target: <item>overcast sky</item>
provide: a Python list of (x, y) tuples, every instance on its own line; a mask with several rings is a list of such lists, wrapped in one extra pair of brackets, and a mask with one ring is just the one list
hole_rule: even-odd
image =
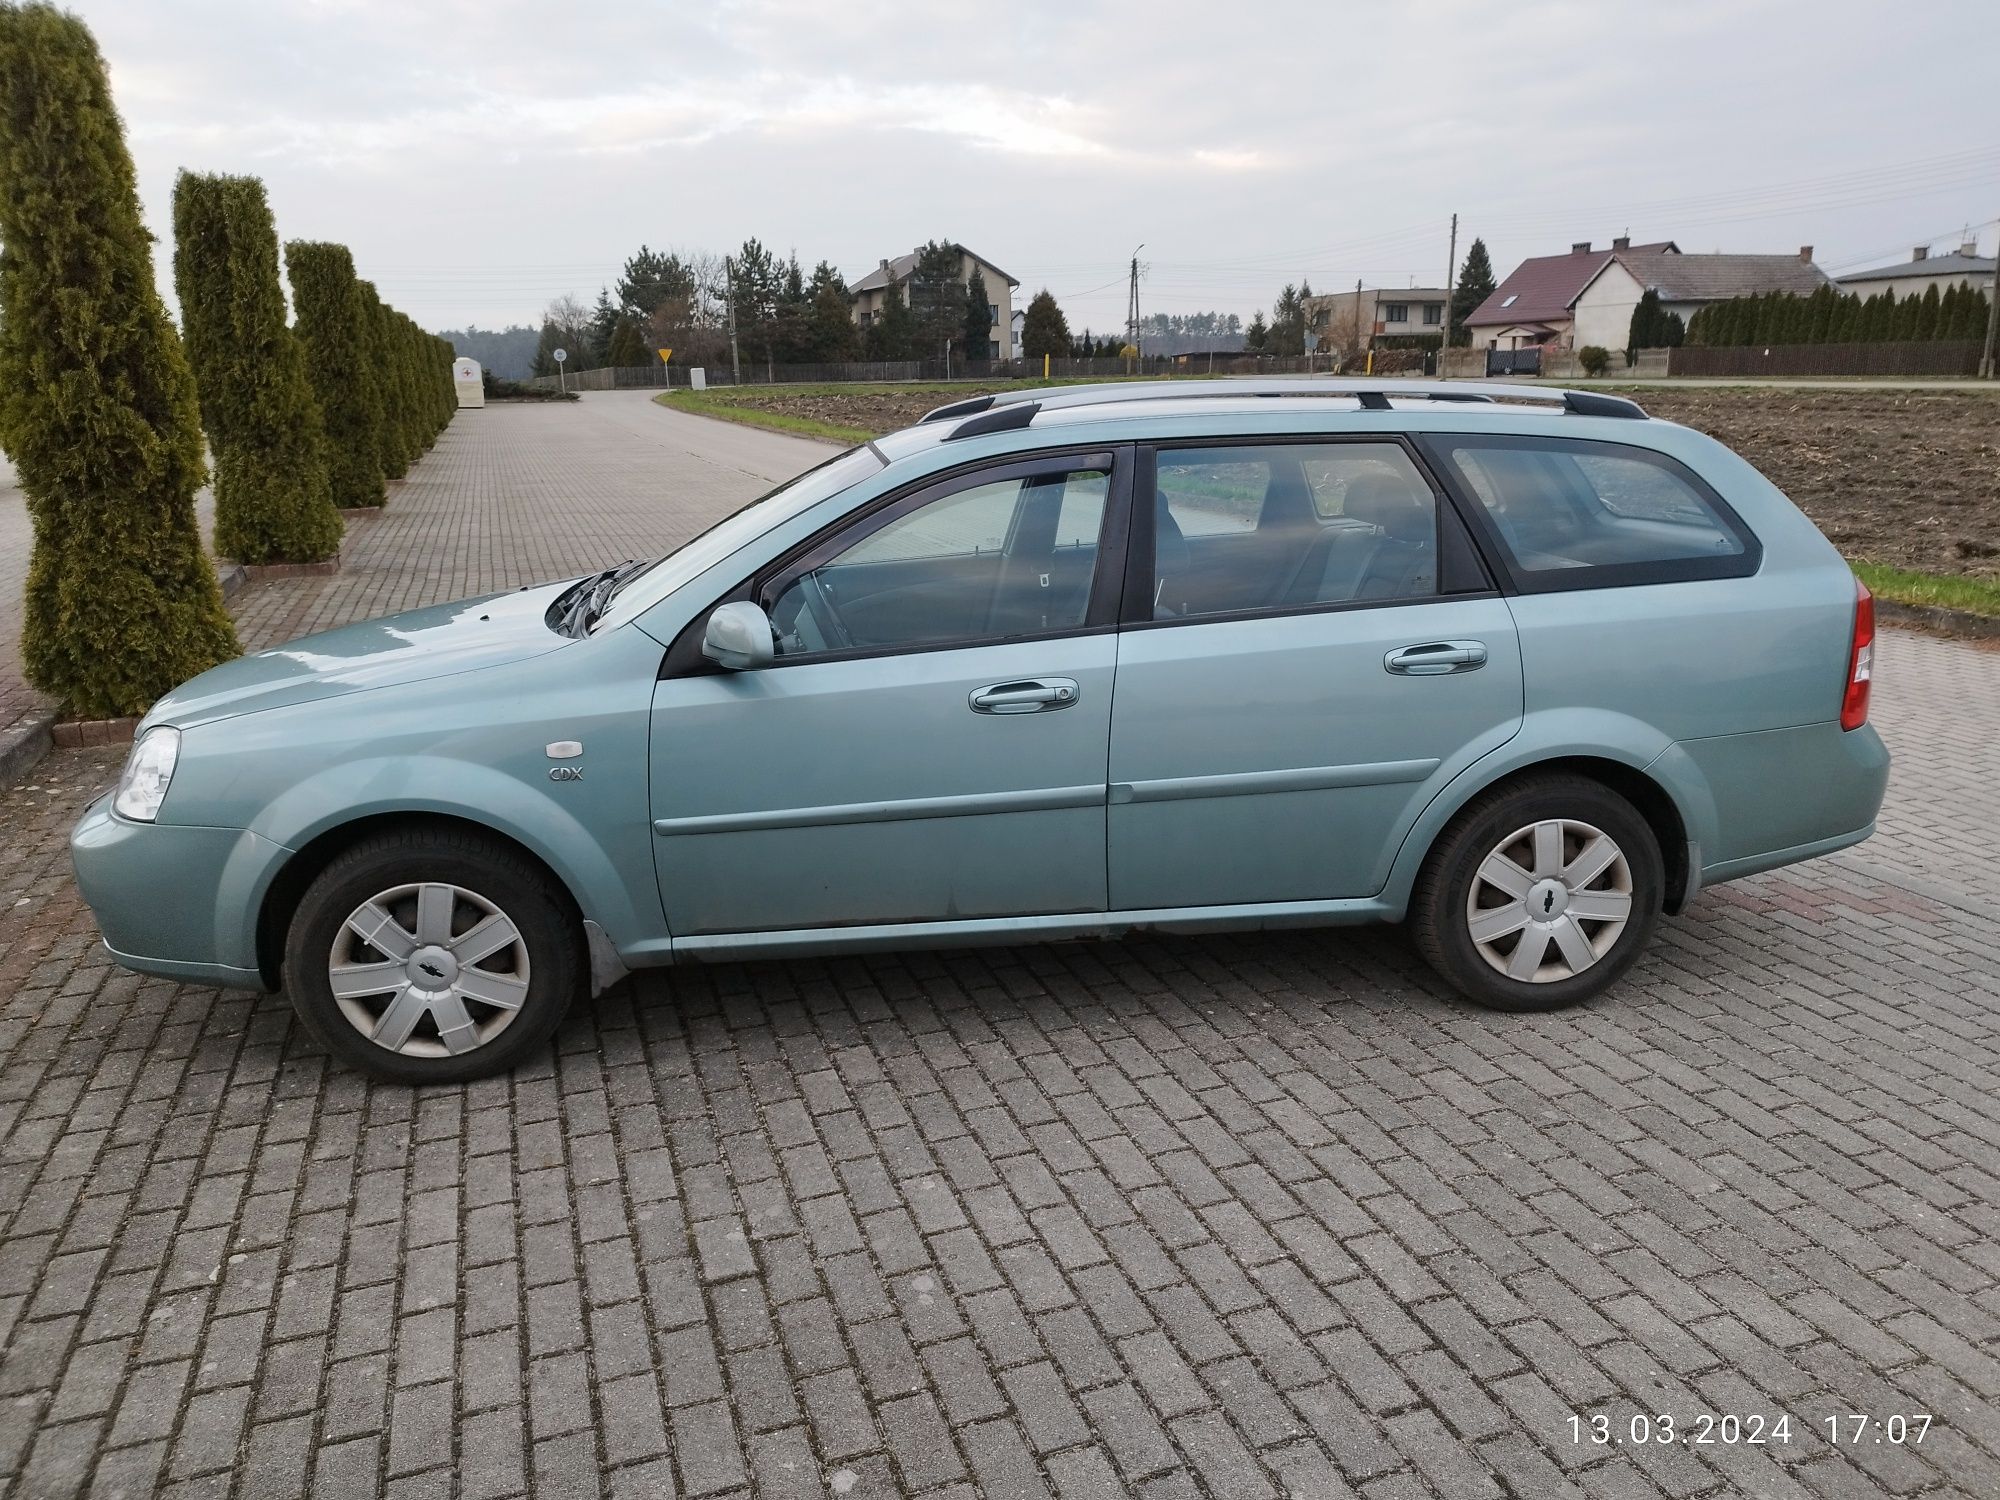
[(344, 240), (386, 298), (432, 328), (531, 322), (556, 294), (592, 297), (636, 246), (729, 249), (749, 235), (854, 275), (932, 236), (957, 238), (1023, 282), (1055, 291), (1076, 328), (1123, 323), (1125, 261), (1143, 240), (1145, 311), (1253, 311), (1301, 276), (1320, 289), (1442, 281), (1450, 213), (1491, 247), (1497, 270), (1582, 240), (1674, 238), (1684, 250), (1791, 251), (1808, 242), (1831, 273), (1903, 257), (1919, 241), (1955, 245), (1967, 223), (1991, 254), (2000, 207), (2000, 145), (1992, 110), (2000, 9), (1992, 0), (1873, 0), (1430, 1), (1426, 3), (1019, 0), (982, 6), (814, 0), (532, 0), (81, 0), (111, 68), (152, 229), (165, 240), (177, 168), (254, 173), (266, 180), (282, 236)]

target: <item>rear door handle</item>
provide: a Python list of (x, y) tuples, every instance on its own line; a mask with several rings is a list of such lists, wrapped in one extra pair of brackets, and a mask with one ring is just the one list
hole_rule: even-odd
[(1385, 667), (1388, 672), (1399, 675), (1439, 675), (1476, 670), (1487, 662), (1487, 650), (1483, 642), (1472, 641), (1450, 641), (1412, 645), (1389, 653), (1385, 658)]
[(1079, 700), (1080, 690), (1075, 680), (1066, 678), (1011, 681), (975, 690), (970, 696), (970, 706), (975, 713), (1008, 715), (1053, 711), (1070, 706)]

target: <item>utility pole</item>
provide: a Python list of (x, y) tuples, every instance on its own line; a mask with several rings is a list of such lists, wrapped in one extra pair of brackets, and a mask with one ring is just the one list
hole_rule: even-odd
[(1128, 302), (1128, 344), (1136, 350), (1140, 351), (1139, 272), (1138, 251), (1145, 248), (1143, 241), (1134, 251), (1131, 257)]
[(741, 381), (736, 318), (733, 288), (733, 260), (725, 257), (725, 288), (733, 383), (740, 386)]
[(1989, 300), (1989, 314), (1979, 372), (1981, 379), (1993, 379), (1996, 373), (1995, 362), (1996, 332), (2000, 332), (2000, 247), (1996, 247), (1996, 277), (1988, 292)]
[(1456, 238), (1458, 217), (1455, 211), (1451, 218), (1450, 243), (1447, 262), (1446, 295), (1443, 314), (1441, 342), (1437, 370), (1439, 378), (1445, 378), (1445, 356), (1451, 345), (1452, 327), (1452, 309), (1456, 263)]

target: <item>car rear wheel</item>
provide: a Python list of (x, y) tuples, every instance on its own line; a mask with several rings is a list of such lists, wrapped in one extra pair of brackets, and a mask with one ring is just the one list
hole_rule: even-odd
[(1455, 990), (1483, 1006), (1510, 1011), (1550, 1010), (1589, 1000), (1627, 971), (1650, 939), (1662, 906), (1664, 865), (1652, 828), (1630, 803), (1601, 783), (1576, 775), (1552, 774), (1521, 781), (1488, 794), (1467, 807), (1434, 846), (1412, 896), (1410, 926), (1419, 953)]
[(501, 841), (461, 829), (419, 826), (370, 837), (341, 854), (311, 883), (294, 917), (286, 946), (286, 983), (295, 1007), (310, 1030), (343, 1062), (377, 1077), (406, 1083), (455, 1082), (503, 1071), (543, 1047), (584, 984), (584, 957), (576, 920), (562, 891), (541, 868)]

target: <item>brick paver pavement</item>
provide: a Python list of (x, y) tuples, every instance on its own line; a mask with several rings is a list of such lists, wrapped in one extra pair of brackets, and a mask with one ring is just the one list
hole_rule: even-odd
[[(64, 752), (0, 806), (0, 1471), (9, 1495), (814, 1495), (1465, 1496), (1993, 1494), (2000, 1484), (2000, 936), (1989, 850), (2000, 830), (2000, 654), (1892, 633), (1882, 648), (1877, 716), (1901, 757), (1881, 838), (1853, 853), (1704, 894), (1614, 995), (1579, 1013), (1499, 1017), (1446, 1000), (1394, 932), (1278, 933), (699, 968), (642, 978), (572, 1016), (548, 1059), (509, 1078), (418, 1094), (332, 1070), (278, 1000), (183, 988), (109, 968), (66, 872), (65, 830), (117, 757)], [(507, 509), (493, 458), (461, 453), (465, 488), (372, 524), (438, 532), (440, 559), (506, 583), (508, 566), (430, 513), (454, 505)], [(704, 504), (665, 445), (647, 461), (666, 516), (635, 503), (612, 553)], [(570, 412), (513, 412), (447, 443), (504, 445), (532, 423), (554, 484)], [(1886, 1442), (1846, 1414), (1932, 1416), (1921, 1444)], [(1676, 1430), (1718, 1442), (1631, 1443), (1637, 1413), (1674, 1415)], [(293, 618), (296, 595), (267, 589), (248, 617)], [(336, 617), (338, 588), (313, 581), (312, 619)], [(1735, 1443), (1757, 1414), (1787, 1440)], [(1588, 1441), (1598, 1414), (1623, 1442)]]

